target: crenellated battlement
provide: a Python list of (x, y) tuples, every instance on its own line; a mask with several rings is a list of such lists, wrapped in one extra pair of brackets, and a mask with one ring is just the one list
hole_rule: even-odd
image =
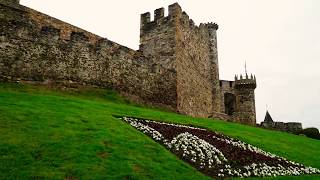
[(168, 16), (165, 16), (165, 8), (159, 8), (155, 10), (154, 11), (154, 18), (152, 22), (151, 19), (151, 14), (152, 13), (148, 12), (141, 14), (140, 26), (141, 34), (157, 27), (158, 24), (162, 22), (167, 23), (165, 22), (173, 21), (175, 18), (180, 17), (181, 17), (182, 13), (182, 10), (179, 4), (177, 3), (173, 4), (168, 6)]
[[(139, 51), (143, 53), (146, 57), (151, 57), (151, 61), (156, 64), (160, 65), (166, 69), (175, 71), (177, 75), (176, 80), (179, 99), (177, 108), (179, 112), (195, 116), (207, 117), (213, 111), (220, 112), (220, 96), (218, 92), (220, 91), (219, 82), (216, 29), (218, 29), (218, 25), (214, 23), (202, 23), (198, 25), (191, 19), (187, 13), (183, 11), (179, 4), (175, 3), (168, 7), (168, 16), (165, 16), (165, 8), (156, 9), (154, 12), (154, 18), (152, 21), (151, 13), (147, 12), (141, 15), (140, 40), (140, 44)], [(200, 95), (194, 95), (195, 88), (196, 90), (203, 93)], [(193, 98), (192, 102), (189, 100)], [(213, 83), (208, 84), (210, 81)], [(188, 77), (187, 79), (183, 77)]]
[(230, 89), (234, 88), (235, 84), (235, 81), (220, 80), (219, 83), (220, 87), (223, 89)]
[(151, 17), (150, 12), (145, 12), (147, 13), (141, 14), (141, 26), (144, 26), (148, 23), (150, 23), (150, 19)]
[(154, 21), (157, 21), (163, 18), (164, 18), (164, 13), (165, 9), (163, 8), (158, 8), (160, 9), (156, 9), (154, 12)]
[(218, 30), (219, 27), (218, 24), (211, 22), (210, 23), (206, 23), (205, 26), (209, 29)]
[[(140, 30), (140, 49), (136, 51), (72, 25), (26, 7), (19, 5), (19, 0), (0, 0), (0, 11), (5, 14), (1, 18), (3, 35), (0, 39), (4, 45), (0, 50), (2, 54), (0, 61), (0, 78), (13, 80), (15, 78), (40, 81), (70, 81), (82, 84), (90, 84), (105, 87), (110, 87), (138, 100), (149, 104), (167, 107), (180, 113), (196, 117), (208, 117), (214, 114), (224, 113), (226, 119), (234, 119), (238, 122), (255, 125), (255, 105), (254, 90), (256, 86), (256, 77), (246, 75), (235, 76), (235, 81), (225, 81), (219, 79), (219, 71), (217, 43), (217, 36), (218, 24), (211, 22), (197, 25), (181, 7), (177, 2), (168, 6), (168, 16), (163, 7), (154, 10), (154, 13), (147, 12), (141, 15)], [(19, 52), (16, 47), (23, 50), (23, 53)]]
[(175, 3), (170, 5), (169, 4), (168, 10), (169, 8), (168, 15), (168, 16), (172, 17), (176, 17), (181, 15), (182, 14), (182, 10), (181, 6), (177, 3)]
[(73, 31), (70, 36), (70, 41), (75, 42), (88, 42), (89, 44), (89, 37), (84, 34), (86, 33), (82, 32), (75, 32)]
[(42, 34), (40, 35), (47, 36), (49, 38), (57, 40), (60, 39), (61, 34), (61, 30), (56, 28), (52, 26), (43, 26), (41, 29), (40, 33)]
[(246, 88), (251, 89), (255, 89), (256, 87), (256, 77), (251, 74), (250, 78), (246, 72), (246, 74), (244, 77), (241, 73), (239, 78), (236, 74), (235, 77), (235, 87), (239, 89)]
[[(44, 37), (48, 39), (55, 40), (61, 40), (62, 32), (62, 30), (54, 27), (52, 26), (43, 26), (40, 31), (40, 35), (41, 33), (42, 37)], [(89, 43), (89, 37), (84, 32), (80, 32), (72, 31), (70, 34), (69, 39), (65, 39), (68, 40), (71, 42), (74, 42)]]
[(101, 48), (102, 47), (109, 47), (114, 45), (115, 43), (111, 41), (106, 38), (102, 38), (98, 40), (95, 44), (96, 46)]
[(168, 16), (165, 16), (165, 9), (163, 7), (158, 9), (154, 10), (154, 19), (155, 20), (151, 21), (151, 14), (152, 13), (148, 12), (141, 14), (141, 26), (144, 26), (148, 24), (149, 23), (158, 21), (165, 18), (173, 18), (179, 16), (181, 16), (182, 12), (182, 10), (179, 4), (177, 3), (173, 4), (168, 6)]
[(165, 10), (163, 7), (158, 9), (154, 10), (154, 18), (152, 22), (151, 19), (151, 14), (152, 13), (148, 12), (141, 14), (140, 29), (142, 34), (158, 27), (160, 23), (166, 24), (167, 22), (171, 22), (175, 20), (180, 20), (181, 24), (181, 25), (189, 27), (191, 29), (199, 30), (204, 29), (211, 30), (215, 30), (219, 29), (217, 24), (212, 22), (208, 23), (202, 23), (198, 26), (196, 25), (192, 19), (190, 19), (188, 14), (184, 11), (182, 11), (182, 9), (178, 3), (174, 3), (174, 4), (168, 6), (168, 16), (165, 16)]

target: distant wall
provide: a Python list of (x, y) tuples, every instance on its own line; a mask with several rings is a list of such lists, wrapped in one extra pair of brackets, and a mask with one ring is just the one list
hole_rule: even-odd
[(290, 132), (293, 133), (300, 133), (302, 130), (302, 125), (301, 123), (293, 122), (287, 122), (289, 123), (281, 122), (262, 122), (261, 125), (261, 127), (269, 129), (273, 129), (277, 130)]
[[(167, 70), (160, 67), (155, 71), (154, 64), (139, 52), (102, 38), (63, 22), (22, 6), (11, 6), (0, 4), (0, 11), (2, 15), (0, 19), (0, 78), (4, 81), (22, 80), (41, 81), (52, 81), (68, 83), (74, 82), (82, 84), (90, 84), (105, 87), (110, 87), (130, 96), (134, 96), (148, 103), (166, 105), (159, 97), (164, 97), (166, 91), (163, 90), (173, 82), (169, 80), (173, 75), (172, 71)], [(169, 103), (168, 107), (172, 108)]]

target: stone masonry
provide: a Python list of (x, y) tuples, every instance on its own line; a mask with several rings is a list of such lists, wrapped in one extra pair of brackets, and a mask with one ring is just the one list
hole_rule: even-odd
[(264, 128), (271, 129), (279, 130), (281, 131), (285, 131), (293, 133), (300, 133), (302, 130), (302, 124), (297, 122), (286, 122), (288, 123), (281, 122), (277, 122), (273, 121), (272, 117), (271, 116), (267, 110), (264, 121), (262, 122), (261, 122), (260, 126)]
[(112, 88), (134, 100), (148, 104), (165, 107), (179, 113), (197, 117), (213, 117), (252, 125), (256, 124), (254, 88), (256, 88), (256, 80), (254, 76), (235, 77), (235, 81), (224, 81), (219, 79), (219, 73), (217, 43), (217, 35), (218, 25), (214, 23), (201, 24), (197, 27), (177, 3), (170, 5), (168, 16), (164, 16), (164, 8), (155, 10), (155, 16), (153, 21), (150, 20), (150, 13), (141, 14), (140, 33), (140, 50), (133, 50), (51, 17), (21, 5), (18, 0), (0, 0), (0, 81), (17, 81), (60, 82), (66, 84), (74, 83)]

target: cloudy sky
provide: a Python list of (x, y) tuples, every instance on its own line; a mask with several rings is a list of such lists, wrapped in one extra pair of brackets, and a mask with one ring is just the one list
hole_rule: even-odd
[(47, 14), (134, 49), (138, 49), (139, 41), (139, 28), (140, 14), (149, 11), (153, 14), (153, 10), (164, 6), (167, 12), (167, 6), (175, 2), (179, 3), (182, 7), (197, 24), (201, 22), (215, 22), (219, 24), (218, 37), (218, 43), (220, 70), (220, 79), (232, 80), (235, 74), (244, 72), (244, 62), (247, 62), (248, 71), (256, 75), (258, 83), (256, 91), (256, 98), (257, 118), (258, 122), (263, 121), (267, 105), (270, 113), (274, 120), (287, 122), (291, 121), (303, 123), (303, 127), (320, 127), (320, 0), (199, 0), (195, 1), (187, 0), (138, 0), (134, 1), (124, 0), (82, 0), (20, 0), (22, 4)]

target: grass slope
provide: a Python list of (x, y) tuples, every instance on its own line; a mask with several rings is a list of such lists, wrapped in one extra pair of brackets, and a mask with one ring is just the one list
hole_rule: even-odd
[[(124, 115), (198, 126), (222, 132), (226, 135), (234, 137), (273, 153), (298, 162), (315, 167), (320, 168), (320, 141), (280, 132), (267, 130), (231, 123), (216, 120), (193, 118), (131, 104), (120, 97), (114, 91), (104, 90), (57, 91), (35, 86), (0, 83), (0, 179), (209, 179), (184, 162), (179, 160), (163, 147), (125, 123), (113, 117), (112, 115)], [(300, 177), (282, 177), (279, 179), (319, 179), (320, 176), (302, 176)]]

